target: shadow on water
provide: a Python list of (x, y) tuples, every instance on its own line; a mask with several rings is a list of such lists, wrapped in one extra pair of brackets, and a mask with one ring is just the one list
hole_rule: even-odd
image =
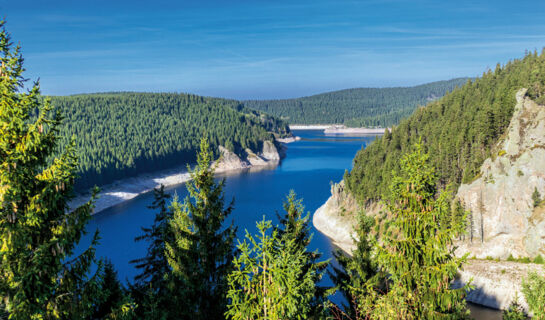
[(502, 318), (502, 312), (499, 310), (493, 309), (483, 306), (477, 304), (471, 303), (468, 302), (468, 307), (471, 313), (472, 318), (478, 320), (501, 320)]

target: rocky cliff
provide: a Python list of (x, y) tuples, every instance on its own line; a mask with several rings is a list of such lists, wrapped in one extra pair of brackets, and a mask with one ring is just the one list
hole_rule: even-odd
[[(495, 147), (495, 157), (487, 159), (482, 165), (480, 176), (470, 184), (462, 184), (456, 194), (466, 209), (470, 211), (470, 229), (465, 241), (458, 243), (458, 254), (469, 252), (471, 256), (507, 258), (510, 254), (516, 257), (545, 255), (545, 206), (542, 201), (540, 205), (534, 206), (533, 195), (536, 189), (541, 195), (545, 195), (545, 106), (538, 105), (526, 96), (526, 90), (522, 89), (517, 94), (517, 103), (505, 137)], [(468, 297), (469, 301), (494, 308), (503, 309), (507, 307), (517, 294), (521, 300), (520, 288), (522, 279), (531, 270), (543, 272), (542, 265), (476, 260), (470, 260), (461, 272), (456, 283), (464, 283), (472, 279), (475, 289)], [(362, 209), (344, 187), (344, 182), (332, 186), (332, 196), (314, 213), (313, 222), (317, 229), (329, 237), (338, 246), (350, 255), (353, 247), (353, 229), (356, 214)], [(380, 211), (379, 205), (364, 208), (366, 214), (375, 214)]]
[(539, 206), (535, 207), (532, 195), (536, 189), (542, 196), (545, 192), (545, 106), (538, 105), (526, 96), (526, 90), (522, 89), (517, 94), (517, 103), (505, 139), (500, 140), (494, 151), (495, 157), (486, 159), (480, 170), (480, 177), (471, 183), (460, 185), (457, 195), (466, 209), (470, 211), (469, 233), (466, 241), (460, 244), (459, 253), (469, 252), (473, 255), (483, 258), (487, 256), (506, 258), (511, 254), (516, 257), (536, 256), (545, 254), (545, 209)]
[(235, 170), (259, 166), (263, 166), (273, 164), (277, 164), (280, 160), (283, 153), (278, 149), (273, 141), (264, 141), (262, 149), (260, 152), (256, 153), (249, 149), (245, 149), (245, 156), (239, 156), (220, 145), (219, 148), (221, 155), (220, 159), (215, 163), (217, 170), (222, 172), (224, 171)]

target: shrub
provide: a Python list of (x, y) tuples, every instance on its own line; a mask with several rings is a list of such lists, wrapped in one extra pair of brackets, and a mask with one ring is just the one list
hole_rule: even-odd
[(538, 320), (545, 320), (545, 277), (535, 272), (531, 272), (528, 277), (523, 280), (522, 285), (523, 288), (522, 291), (527, 302), (530, 310), (533, 314), (533, 319)]

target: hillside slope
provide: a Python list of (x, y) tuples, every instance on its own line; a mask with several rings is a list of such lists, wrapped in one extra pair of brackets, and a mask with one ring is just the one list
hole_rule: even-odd
[(237, 101), (184, 94), (158, 93), (103, 93), (56, 97), (51, 97), (53, 106), (65, 117), (61, 131), (64, 146), (73, 135), (76, 139), (77, 153), (80, 161), (79, 178), (77, 182), (77, 189), (106, 184), (116, 180), (130, 177), (143, 173), (165, 169), (194, 161), (201, 137), (207, 136), (216, 155), (220, 155), (217, 147), (221, 145), (243, 157), (248, 150), (258, 153), (262, 149), (264, 141), (273, 141), (275, 137), (290, 136), (289, 129), (285, 123), (265, 114), (247, 109)]
[(470, 210), (468, 234), (458, 248), (460, 253), (468, 252), (483, 259), (488, 256), (499, 257), (504, 259), (511, 255), (518, 257), (545, 255), (545, 207), (540, 202), (545, 191), (545, 106), (537, 104), (532, 100), (525, 96), (526, 89), (521, 89), (517, 94), (517, 101), (514, 114), (507, 131), (505, 139), (500, 139), (499, 143), (493, 148), (494, 152), (493, 156), (485, 160), (480, 169), (479, 178), (467, 184), (462, 184), (459, 189), (457, 195), (466, 209)]
[(416, 110), (409, 118), (403, 121), (389, 133), (376, 140), (356, 155), (352, 171), (345, 174), (345, 181), (348, 189), (360, 203), (375, 201), (388, 194), (388, 188), (392, 175), (392, 171), (398, 168), (398, 159), (421, 139), (425, 149), (430, 155), (431, 164), (438, 170), (440, 189), (450, 183), (455, 191), (460, 184), (472, 181), (479, 173), (484, 160), (493, 154), (492, 148), (505, 133), (511, 120), (516, 102), (516, 92), (522, 88), (529, 88), (527, 95), (539, 103), (545, 100), (545, 54), (532, 53), (519, 60), (511, 61), (502, 67), (498, 65), (494, 71), (488, 71), (481, 77), (446, 95), (440, 99)]
[(244, 105), (249, 108), (262, 111), (286, 120), (292, 124), (343, 124), (354, 127), (388, 127), (398, 123), (402, 119), (408, 117), (418, 105), (423, 105), (442, 96), (456, 87), (464, 84), (467, 80), (465, 77), (446, 81), (439, 81), (412, 87), (374, 88), (356, 88), (320, 94), (302, 98), (278, 100), (256, 100), (244, 101)]

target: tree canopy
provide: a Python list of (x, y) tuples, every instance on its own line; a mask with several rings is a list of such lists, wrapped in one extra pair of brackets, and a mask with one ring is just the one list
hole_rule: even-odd
[(246, 107), (262, 111), (283, 119), (292, 124), (344, 124), (351, 127), (389, 127), (398, 123), (403, 119), (409, 116), (419, 105), (423, 105), (442, 96), (456, 87), (464, 84), (467, 80), (465, 77), (450, 80), (434, 82), (412, 87), (372, 88), (357, 88), (331, 92), (305, 97), (293, 99), (271, 100), (251, 100), (243, 102)]
[(77, 155), (79, 159), (77, 189), (106, 184), (118, 179), (126, 178), (145, 172), (150, 172), (194, 162), (201, 138), (205, 136), (209, 139), (214, 155), (218, 155), (218, 146), (221, 145), (236, 153), (242, 154), (247, 147), (255, 152), (260, 151), (264, 140), (273, 140), (273, 135), (282, 137), (289, 134), (289, 129), (284, 122), (260, 112), (249, 110), (235, 100), (204, 97), (190, 94), (160, 93), (140, 93), (122, 92), (50, 97), (55, 112), (60, 112), (65, 119), (59, 128), (63, 146), (67, 146), (71, 138), (75, 137)]
[(385, 134), (357, 153), (351, 171), (344, 174), (349, 191), (362, 203), (378, 199), (385, 194), (389, 194), (389, 184), (392, 179), (393, 173), (400, 165), (398, 160), (410, 147), (421, 139), (424, 150), (430, 155), (429, 161), (433, 167), (437, 168), (438, 186), (444, 186), (450, 183), (455, 187), (464, 182), (472, 181), (480, 172), (480, 167), (485, 159), (497, 152), (493, 147), (503, 135), (510, 122), (516, 102), (516, 92), (522, 88), (528, 88), (528, 95), (539, 103), (545, 103), (545, 54), (528, 53), (523, 59), (511, 61), (503, 66), (498, 65), (494, 71), (489, 70), (476, 80), (468, 80), (465, 85), (447, 94), (442, 98), (416, 110), (408, 119), (404, 120), (392, 130), (391, 134)]

